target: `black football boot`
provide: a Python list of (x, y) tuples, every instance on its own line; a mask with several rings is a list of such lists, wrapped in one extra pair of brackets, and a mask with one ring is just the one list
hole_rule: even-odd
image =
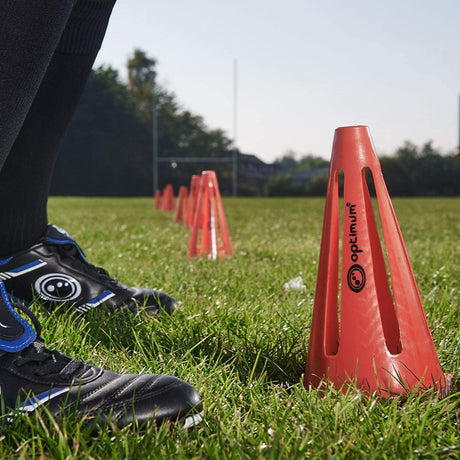
[(176, 300), (163, 292), (145, 288), (129, 287), (120, 283), (115, 279), (110, 277), (106, 270), (89, 263), (81, 249), (75, 241), (66, 231), (54, 226), (50, 225), (41, 239), (34, 245), (9, 257), (0, 260), (0, 278), (5, 284), (7, 291), (19, 299), (29, 302), (38, 297), (44, 300), (47, 306), (51, 307), (64, 303), (75, 308), (79, 312), (83, 313), (103, 305), (113, 311), (120, 309), (138, 312), (140, 308), (151, 314), (155, 314), (163, 311), (169, 314), (178, 306)]
[[(74, 413), (97, 425), (113, 422), (120, 428), (134, 422), (142, 423), (154, 419), (158, 425), (164, 421), (176, 422), (180, 420), (185, 428), (201, 422), (202, 405), (199, 394), (190, 384), (172, 376), (149, 374), (145, 375), (117, 374), (82, 362), (45, 347), (40, 336), (40, 325), (32, 313), (21, 304), (12, 304), (2, 282), (0, 282), (0, 396), (3, 400), (1, 406), (5, 412), (11, 416), (34, 411), (44, 404), (53, 416), (63, 415)], [(13, 309), (18, 308), (28, 315), (34, 325), (36, 330)]]

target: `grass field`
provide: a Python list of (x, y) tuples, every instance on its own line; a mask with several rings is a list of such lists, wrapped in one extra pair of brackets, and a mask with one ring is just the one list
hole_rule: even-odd
[[(92, 435), (73, 417), (55, 422), (44, 412), (10, 422), (0, 418), (0, 458), (130, 458), (135, 459), (180, 458), (460, 458), (460, 392), (440, 401), (435, 394), (379, 401), (352, 390), (345, 395), (330, 387), (323, 393), (306, 391), (302, 385), (313, 305), (325, 199), (224, 199), (235, 256), (222, 261), (188, 260), (186, 255), (189, 232), (180, 224), (173, 223), (171, 213), (152, 210), (153, 199), (98, 199), (52, 198), (49, 204), (50, 221), (69, 230), (82, 246), (91, 262), (106, 268), (123, 283), (161, 288), (183, 302), (173, 317), (150, 318), (145, 315), (129, 316), (94, 311), (83, 318), (60, 310), (50, 313), (33, 306), (43, 324), (46, 344), (65, 353), (118, 372), (148, 372), (174, 374), (196, 385), (205, 400), (204, 422), (189, 431), (167, 426), (128, 427), (122, 430), (102, 428)], [(433, 337), (445, 372), (460, 374), (460, 320), (459, 297), (460, 238), (460, 199), (393, 199), (393, 203), (407, 247)], [(283, 283), (300, 275), (308, 289), (304, 292), (283, 290)]]

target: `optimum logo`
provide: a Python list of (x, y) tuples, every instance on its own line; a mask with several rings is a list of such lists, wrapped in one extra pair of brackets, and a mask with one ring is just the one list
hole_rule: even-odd
[(54, 301), (67, 301), (76, 299), (81, 294), (81, 284), (74, 278), (66, 274), (52, 273), (40, 277), (36, 281), (34, 286), (37, 293), (44, 299)]
[(364, 251), (358, 247), (358, 241), (357, 221), (356, 210), (356, 205), (347, 202), (346, 205), (349, 211), (349, 216), (348, 214), (350, 224), (348, 236), (349, 238), (348, 242), (350, 246), (351, 255), (350, 258), (353, 264), (349, 269), (347, 275), (347, 283), (351, 290), (355, 292), (359, 292), (364, 288), (366, 281), (366, 276), (364, 268), (358, 263), (359, 255)]
[(366, 278), (365, 272), (361, 265), (357, 264), (353, 264), (350, 268), (347, 275), (347, 281), (349, 286), (352, 291), (356, 292), (360, 292), (363, 288), (365, 284)]

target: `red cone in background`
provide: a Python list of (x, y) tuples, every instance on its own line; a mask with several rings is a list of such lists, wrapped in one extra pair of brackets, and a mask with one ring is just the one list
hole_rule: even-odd
[[(203, 171), (202, 173), (194, 216), (192, 229), (189, 241), (188, 252), (188, 257), (194, 257), (198, 255), (207, 256), (212, 259), (222, 258), (226, 255), (232, 255), (233, 253), (223, 206), (216, 175), (214, 171)], [(200, 231), (201, 229), (201, 246), (197, 245)]]
[(187, 197), (188, 191), (186, 186), (181, 186), (179, 190), (177, 206), (176, 207), (175, 213), (173, 218), (174, 222), (183, 222), (185, 218), (185, 214), (187, 205)]
[(164, 211), (173, 211), (175, 207), (174, 197), (174, 193), (173, 188), (171, 184), (167, 184), (163, 192), (162, 203), (162, 207), (160, 208)]
[(201, 177), (200, 175), (192, 175), (191, 180), (190, 187), (190, 191), (187, 202), (187, 206), (184, 223), (188, 227), (192, 227), (193, 223), (193, 219), (197, 198)]
[[(419, 391), (434, 387), (446, 395), (449, 389), (449, 378), (443, 374), (425, 316), (407, 253), (367, 127), (355, 126), (336, 129), (330, 166), (316, 291), (304, 386), (318, 387), (323, 379), (329, 379), (340, 389), (348, 382), (354, 382), (369, 393), (376, 392), (383, 396)], [(372, 173), (387, 255), (391, 286), (389, 282), (383, 253), (365, 175), (367, 170)], [(339, 262), (339, 233), (340, 229), (338, 179), (339, 170), (343, 172), (344, 180), (342, 258)], [(338, 317), (338, 287), (339, 268), (341, 266), (340, 321)]]
[(162, 194), (160, 190), (158, 190), (155, 192), (154, 207), (156, 209), (161, 209), (162, 201)]

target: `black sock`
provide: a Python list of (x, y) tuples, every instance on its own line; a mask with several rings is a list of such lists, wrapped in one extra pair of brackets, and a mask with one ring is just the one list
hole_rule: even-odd
[(37, 1), (23, 0), (2, 0), (0, 7), (0, 169), (3, 164), (20, 130), (27, 113), (39, 87), (55, 49), (59, 41), (72, 9), (73, 0), (41, 0)]
[(112, 8), (115, 0), (78, 0), (71, 14), (59, 43), (52, 57), (45, 75), (19, 134), (0, 173), (0, 256), (12, 254), (35, 243), (47, 227), (46, 207), (52, 174), (59, 147), (80, 97), (103, 39)]

